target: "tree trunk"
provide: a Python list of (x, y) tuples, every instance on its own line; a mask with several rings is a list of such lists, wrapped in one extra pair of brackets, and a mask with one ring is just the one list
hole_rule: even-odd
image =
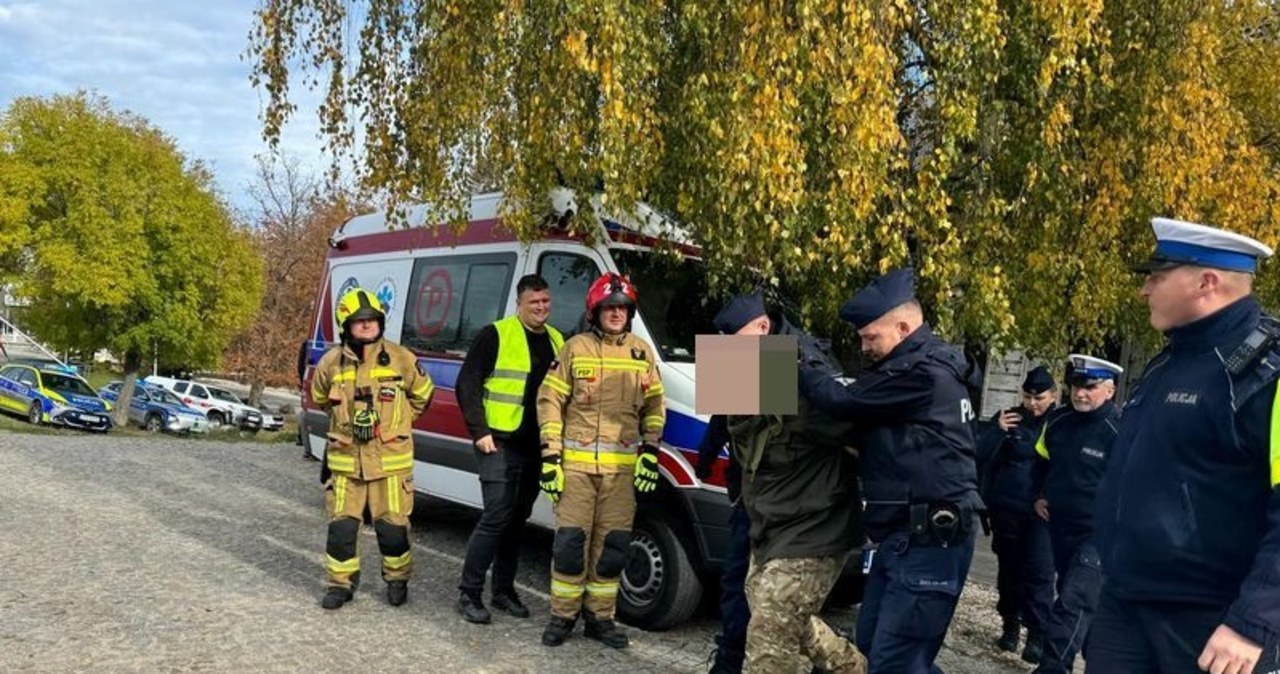
[(248, 396), (247, 404), (256, 408), (260, 408), (262, 395), (264, 388), (264, 382), (260, 375), (252, 379)]
[(119, 427), (128, 426), (128, 412), (135, 385), (135, 379), (142, 363), (141, 355), (135, 351), (130, 351), (125, 354), (123, 366), (123, 380), (119, 396), (113, 409), (112, 420), (114, 426)]

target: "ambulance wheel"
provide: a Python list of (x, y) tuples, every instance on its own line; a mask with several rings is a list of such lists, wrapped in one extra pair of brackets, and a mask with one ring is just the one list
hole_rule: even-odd
[(43, 411), (41, 404), (37, 401), (33, 401), (29, 410), (28, 417), (29, 422), (34, 425), (39, 425), (42, 423)]
[(146, 417), (145, 424), (145, 429), (150, 432), (157, 433), (163, 430), (163, 421), (160, 415), (155, 413), (151, 413)]
[(658, 511), (638, 513), (634, 524), (630, 555), (621, 579), (618, 607), (619, 616), (625, 623), (647, 630), (664, 630), (687, 620), (698, 606), (702, 593), (702, 585), (676, 530), (672, 528), (671, 518), (663, 517), (664, 513)]
[(207, 414), (211, 429), (217, 429), (222, 427), (225, 422), (225, 417), (221, 412), (213, 411)]

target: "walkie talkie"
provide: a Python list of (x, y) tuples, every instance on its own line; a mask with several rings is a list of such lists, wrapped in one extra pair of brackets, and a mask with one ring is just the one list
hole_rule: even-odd
[(1239, 375), (1252, 364), (1275, 343), (1280, 334), (1280, 329), (1273, 320), (1264, 318), (1231, 353), (1223, 362), (1231, 375)]

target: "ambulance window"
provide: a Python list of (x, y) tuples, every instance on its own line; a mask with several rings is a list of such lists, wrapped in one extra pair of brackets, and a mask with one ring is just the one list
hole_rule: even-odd
[(510, 289), (516, 257), (513, 253), (481, 255), (420, 258), (415, 261), (410, 286), (410, 302), (406, 308), (401, 335), (403, 345), (418, 352), (465, 353), (479, 330), (500, 317)]
[(580, 320), (583, 318), (587, 291), (590, 285), (601, 273), (594, 261), (582, 255), (564, 252), (544, 253), (539, 260), (538, 272), (548, 283), (552, 301), (552, 309), (549, 323), (563, 333), (565, 339), (577, 332)]
[(205, 399), (209, 398), (209, 396), (202, 386), (192, 384), (189, 394), (197, 398)]
[(173, 388), (177, 393), (184, 394), (187, 392), (188, 384), (184, 382), (180, 382), (175, 384), (174, 384)]

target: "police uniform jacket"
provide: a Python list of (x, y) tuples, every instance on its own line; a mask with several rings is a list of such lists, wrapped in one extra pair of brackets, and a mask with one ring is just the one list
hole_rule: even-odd
[(982, 497), (989, 509), (1030, 516), (1034, 514), (1033, 505), (1038, 493), (1034, 475), (1034, 468), (1038, 460), (1035, 445), (1048, 413), (1037, 417), (1024, 407), (1019, 406), (1009, 410), (1021, 416), (1018, 424), (1006, 431), (1002, 431), (997, 424), (999, 412), (986, 425), (986, 429), (980, 434), (977, 448), (980, 468), (985, 476)]
[[(797, 415), (728, 416), (728, 426), (735, 463), (742, 468), (741, 496), (750, 521), (749, 535), (754, 558), (760, 563), (774, 558), (808, 558), (840, 555), (862, 544), (861, 501), (857, 485), (857, 461), (843, 446), (849, 440), (849, 424), (836, 422), (801, 397)], [(760, 456), (750, 456), (753, 446)]]
[[(328, 410), (330, 425), (327, 433), (326, 462), (329, 470), (336, 474), (367, 480), (411, 474), (413, 466), (412, 422), (428, 407), (434, 388), (431, 379), (418, 365), (416, 355), (400, 345), (380, 339), (364, 346), (362, 359), (346, 344), (331, 349), (323, 355), (317, 365), (311, 388), (312, 401)], [(357, 443), (352, 435), (352, 420), (358, 410), (371, 409), (377, 413), (376, 435), (371, 442)], [(379, 364), (380, 354), (387, 353), (387, 364)]]
[(542, 381), (537, 400), (537, 410), (543, 456), (560, 454), (565, 469), (596, 474), (609, 474), (633, 471), (640, 443), (658, 445), (665, 423), (664, 392), (652, 348), (646, 341), (628, 332), (610, 336), (592, 328), (567, 340)]
[(1119, 409), (1111, 400), (1093, 410), (1083, 413), (1067, 405), (1048, 412), (1040, 435), (1034, 446), (1040, 460), (1036, 466), (1036, 483), (1039, 491), (1049, 503), (1051, 528), (1062, 535), (1088, 537), (1093, 533), (1093, 508), (1098, 484), (1107, 467), (1112, 444), (1116, 436)]
[(982, 506), (977, 491), (974, 436), (971, 423), (974, 417), (966, 386), (969, 367), (961, 350), (937, 338), (924, 324), (856, 381), (846, 386), (835, 379), (829, 368), (803, 367), (800, 376), (803, 395), (836, 418), (852, 421), (856, 429), (853, 445), (859, 448), (866, 510), (864, 516), (868, 535), (876, 542), (909, 526), (909, 505), (919, 503), (949, 503), (971, 509)]
[[(1224, 623), (1250, 640), (1263, 645), (1280, 640), (1280, 442), (1275, 379), (1277, 360), (1275, 351), (1234, 377), (1223, 363), (1260, 321), (1258, 302), (1249, 296), (1210, 316), (1167, 332), (1168, 345), (1149, 363), (1124, 408), (1108, 471), (1101, 482), (1096, 503), (1097, 542), (1109, 587), (1122, 599), (1190, 603), (1226, 609)], [(1266, 386), (1248, 386), (1248, 379), (1263, 373)]]

